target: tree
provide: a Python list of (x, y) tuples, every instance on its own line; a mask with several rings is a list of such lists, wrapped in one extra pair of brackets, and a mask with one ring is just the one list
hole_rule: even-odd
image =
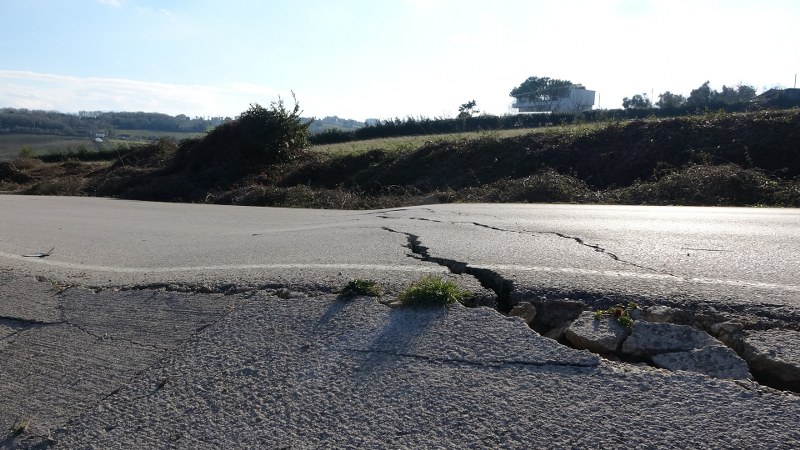
[(475, 114), (477, 114), (480, 112), (476, 109), (476, 102), (474, 99), (462, 105), (459, 108), (459, 113), (457, 117), (461, 119), (471, 117)]
[(682, 95), (678, 94), (674, 94), (668, 91), (665, 92), (659, 95), (659, 100), (654, 104), (658, 107), (663, 109), (678, 108), (682, 107), (686, 102), (686, 98)]
[(635, 94), (632, 98), (624, 97), (622, 103), (624, 109), (649, 109), (653, 106), (651, 101), (646, 94)]
[(709, 81), (707, 81), (696, 89), (692, 90), (687, 100), (687, 105), (695, 107), (701, 107), (710, 105), (715, 99), (717, 92), (713, 90), (709, 87)]
[(728, 87), (723, 85), (721, 92), (716, 95), (717, 100), (726, 104), (731, 104), (747, 102), (755, 98), (755, 87), (740, 84), (735, 87)]
[(561, 91), (575, 85), (570, 81), (566, 80), (552, 79), (548, 77), (540, 77), (532, 76), (525, 80), (521, 85), (516, 87), (510, 92), (510, 96), (518, 96), (525, 95), (538, 100), (548, 100), (554, 98), (558, 98)]

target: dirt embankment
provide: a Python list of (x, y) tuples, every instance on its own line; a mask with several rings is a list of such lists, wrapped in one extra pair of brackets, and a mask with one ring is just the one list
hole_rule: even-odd
[(430, 142), (411, 152), (397, 153), (378, 148), (364, 153), (334, 156), (307, 151), (281, 161), (242, 158), (235, 140), (221, 140), (212, 133), (206, 139), (178, 144), (167, 141), (139, 149), (112, 163), (87, 165), (75, 162), (48, 164), (19, 160), (0, 167), (0, 189), (9, 192), (109, 196), (146, 200), (204, 202), (258, 205), (339, 208), (371, 208), (437, 202), (470, 201), (493, 202), (555, 202), (652, 204), (800, 206), (800, 110), (736, 114), (721, 113), (671, 119), (630, 121), (609, 124), (600, 128), (578, 125), (557, 129), (538, 129), (518, 137), (498, 138), (489, 133), (478, 139)]

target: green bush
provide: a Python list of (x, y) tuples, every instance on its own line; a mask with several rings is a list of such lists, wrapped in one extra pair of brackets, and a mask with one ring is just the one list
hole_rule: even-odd
[(295, 159), (303, 154), (304, 149), (308, 147), (308, 129), (311, 123), (301, 120), (300, 115), (299, 105), (295, 100), (295, 105), (291, 113), (287, 110), (282, 100), (272, 103), (269, 109), (254, 104), (235, 121), (230, 124), (240, 130), (239, 142), (240, 150), (246, 157), (256, 159), (268, 164), (286, 162)]
[[(277, 100), (268, 109), (254, 103), (235, 120), (220, 125), (203, 138), (188, 140), (182, 143), (175, 162), (177, 167), (187, 166), (194, 171), (212, 171), (225, 175), (241, 174), (252, 172), (254, 168), (287, 162), (303, 155), (308, 145), (308, 128), (311, 122), (306, 122), (300, 118), (300, 110), (297, 101), (291, 111), (286, 108), (282, 100)], [(220, 165), (226, 169), (219, 171)]]
[(425, 276), (400, 293), (396, 299), (404, 306), (445, 306), (453, 304), (462, 300), (471, 294), (468, 291), (460, 290), (454, 282), (434, 276)]
[(382, 294), (382, 289), (375, 280), (359, 279), (352, 279), (348, 283), (342, 291), (339, 296), (340, 299), (348, 299), (359, 296), (366, 296), (377, 297)]

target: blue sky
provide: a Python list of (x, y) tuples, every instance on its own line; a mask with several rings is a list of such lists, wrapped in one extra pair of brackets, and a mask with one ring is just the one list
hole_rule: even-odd
[(792, 87), (800, 65), (800, 2), (793, 0), (547, 0), (173, 0), (0, 0), (0, 106), (73, 112), (83, 110), (160, 112), (193, 116), (236, 116), (252, 103), (266, 105), (280, 97), (290, 99), (293, 90), (306, 116), (336, 115), (351, 119), (455, 116), (459, 105), (475, 98), (481, 111), (496, 114), (510, 113), (510, 90), (532, 75), (572, 80), (598, 92), (597, 107), (619, 108), (623, 97), (646, 92), (654, 101), (664, 90), (686, 95), (708, 79), (714, 89), (741, 83), (755, 86), (759, 92), (775, 86)]

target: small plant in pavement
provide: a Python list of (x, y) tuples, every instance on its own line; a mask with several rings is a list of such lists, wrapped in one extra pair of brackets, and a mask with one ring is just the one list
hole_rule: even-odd
[(349, 281), (345, 287), (341, 292), (339, 296), (340, 299), (349, 299), (358, 296), (366, 296), (379, 297), (382, 293), (382, 289), (375, 280), (363, 279), (354, 279)]
[(18, 436), (27, 431), (30, 423), (30, 419), (24, 421), (22, 418), (18, 418), (15, 422), (13, 426), (11, 427), (10, 432), (11, 436)]
[(453, 304), (462, 300), (471, 294), (470, 292), (459, 289), (454, 282), (434, 276), (425, 276), (411, 285), (398, 295), (397, 299), (399, 303), (405, 306), (445, 306)]
[(629, 330), (633, 327), (634, 319), (630, 316), (630, 312), (638, 308), (637, 304), (633, 302), (630, 302), (626, 305), (619, 304), (607, 309), (599, 309), (594, 312), (594, 320), (600, 320), (604, 318), (614, 318), (627, 329)]

